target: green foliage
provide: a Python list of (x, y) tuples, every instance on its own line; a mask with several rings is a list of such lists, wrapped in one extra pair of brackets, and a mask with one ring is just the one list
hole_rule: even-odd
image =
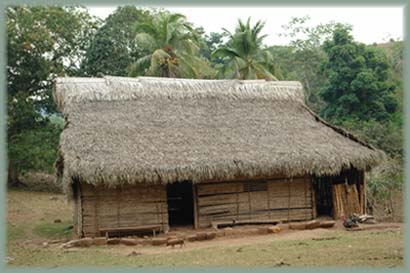
[(212, 76), (213, 72), (207, 60), (202, 57), (199, 53), (200, 37), (201, 33), (196, 30), (191, 23), (187, 22), (184, 15), (171, 13), (166, 11), (161, 11), (153, 18), (147, 22), (137, 23), (134, 30), (136, 34), (135, 39), (136, 45), (149, 53), (140, 57), (131, 67), (130, 76), (146, 75), (150, 76), (171, 77), (194, 78), (207, 78)]
[(326, 61), (327, 57), (322, 47), (323, 43), (332, 36), (334, 29), (338, 26), (351, 27), (348, 25), (337, 24), (333, 22), (325, 24), (320, 24), (310, 28), (307, 24), (310, 19), (307, 15), (300, 18), (295, 17), (287, 24), (281, 27), (285, 31), (279, 35), (290, 39), (289, 46), (283, 47), (276, 46), (269, 48), (275, 62), (275, 73), (279, 73), (278, 76), (282, 79), (299, 81), (303, 84), (305, 92), (305, 100), (307, 105), (317, 113), (326, 105), (318, 94), (326, 79), (325, 75), (321, 71), (322, 63)]
[(141, 48), (137, 46), (134, 40), (136, 34), (133, 26), (137, 23), (152, 20), (152, 15), (150, 11), (130, 6), (120, 6), (112, 14), (108, 16), (103, 25), (98, 30), (92, 39), (90, 44), (86, 52), (84, 61), (82, 63), (82, 72), (88, 76), (112, 75), (119, 76), (126, 76), (130, 65), (134, 63), (138, 58), (147, 53)]
[(54, 172), (53, 164), (57, 156), (57, 151), (59, 140), (59, 138), (62, 128), (52, 124), (48, 124), (31, 130), (26, 129), (10, 138), (8, 144), (8, 151), (14, 163), (14, 167), (18, 169), (23, 173), (28, 170), (43, 171)]
[(373, 119), (367, 121), (363, 121), (356, 119), (350, 119), (342, 122), (341, 125), (343, 127), (354, 133), (362, 139), (375, 147), (382, 150), (386, 152), (388, 156), (395, 158), (395, 157), (399, 158), (403, 157), (403, 133), (401, 123), (401, 121), (388, 120), (383, 122), (380, 122)]
[(385, 54), (380, 50), (363, 45), (355, 42), (350, 34), (350, 30), (341, 26), (335, 29), (332, 39), (325, 42), (323, 48), (328, 58), (323, 64), (324, 73), (328, 78), (320, 92), (321, 97), (327, 104), (321, 111), (321, 115), (335, 123), (340, 123), (347, 119), (352, 118), (366, 121), (372, 119), (379, 121), (387, 120), (391, 114), (395, 112), (398, 106), (394, 93), (396, 89), (395, 83), (389, 80), (389, 64)]
[(245, 23), (238, 19), (238, 25), (233, 34), (226, 30), (224, 31), (229, 35), (229, 40), (225, 45), (218, 48), (212, 52), (212, 57), (217, 58), (222, 58), (225, 62), (218, 66), (219, 70), (219, 78), (226, 78), (249, 79), (260, 79), (277, 80), (270, 70), (273, 60), (269, 51), (262, 48), (263, 46), (262, 42), (266, 35), (260, 35), (265, 23), (259, 21), (252, 27), (250, 26), (250, 17)]
[(73, 7), (39, 6), (9, 6), (6, 10), (7, 44), (7, 64), (8, 118), (7, 122), (8, 136), (8, 155), (10, 166), (14, 168), (13, 173), (20, 171), (27, 171), (33, 169), (50, 169), (54, 160), (58, 141), (58, 128), (49, 124), (48, 115), (55, 112), (55, 108), (51, 94), (52, 81), (56, 76), (71, 75), (76, 75), (86, 47), (98, 24), (98, 20), (90, 16), (85, 8)]
[(372, 197), (373, 197), (377, 200), (389, 199), (394, 191), (401, 191), (403, 187), (403, 164), (402, 159), (398, 158), (390, 158), (385, 161), (381, 165), (377, 167), (369, 174), (368, 181), (368, 190)]
[(212, 32), (208, 35), (205, 35), (204, 39), (205, 44), (201, 47), (200, 51), (202, 56), (207, 59), (212, 61), (212, 65), (216, 64), (221, 63), (223, 62), (221, 58), (212, 58), (211, 56), (212, 52), (216, 50), (217, 48), (222, 46), (224, 41), (223, 40), (227, 35), (228, 34), (224, 32), (222, 33)]

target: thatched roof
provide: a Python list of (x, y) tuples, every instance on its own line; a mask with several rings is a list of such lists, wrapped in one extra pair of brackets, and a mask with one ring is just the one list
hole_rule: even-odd
[(115, 185), (122, 183), (171, 183), (176, 181), (191, 180), (195, 183), (217, 179), (233, 179), (237, 177), (267, 177), (279, 174), (294, 176), (307, 174), (324, 175), (338, 174), (342, 169), (354, 168), (367, 171), (381, 159), (382, 153), (343, 130), (327, 124), (305, 106), (302, 86), (299, 82), (216, 80), (191, 80), (183, 79), (106, 77), (102, 78), (56, 78), (54, 97), (59, 108), (66, 117), (67, 125), (61, 136), (60, 147), (60, 157), (57, 163), (60, 178), (68, 185), (73, 177), (78, 177), (89, 183)]

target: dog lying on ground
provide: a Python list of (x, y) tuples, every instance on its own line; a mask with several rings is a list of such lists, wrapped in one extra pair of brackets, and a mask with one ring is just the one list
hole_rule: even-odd
[(185, 238), (172, 238), (174, 239), (169, 239), (166, 244), (166, 246), (170, 246), (175, 247), (175, 245), (180, 245), (181, 249), (184, 245), (185, 247)]

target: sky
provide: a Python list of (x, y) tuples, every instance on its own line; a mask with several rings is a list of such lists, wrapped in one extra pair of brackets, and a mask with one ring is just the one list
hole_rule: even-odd
[[(222, 32), (222, 27), (230, 31), (234, 31), (238, 18), (244, 21), (250, 16), (253, 23), (259, 20), (265, 21), (264, 31), (261, 33), (268, 35), (264, 42), (269, 45), (285, 45), (289, 43), (288, 38), (278, 35), (284, 32), (282, 26), (288, 23), (292, 17), (301, 17), (307, 15), (310, 17), (308, 25), (313, 27), (321, 23), (324, 24), (332, 21), (351, 24), (353, 28), (352, 34), (357, 41), (369, 44), (387, 42), (390, 38), (403, 40), (403, 8), (398, 6), (362, 7), (285, 7), (276, 7), (272, 6), (260, 7), (200, 7), (154, 6), (157, 8), (165, 8), (173, 12), (183, 13), (186, 16), (188, 21), (193, 23), (197, 27), (202, 26), (207, 33), (214, 32)], [(87, 6), (91, 14), (104, 19), (116, 9), (116, 6)]]

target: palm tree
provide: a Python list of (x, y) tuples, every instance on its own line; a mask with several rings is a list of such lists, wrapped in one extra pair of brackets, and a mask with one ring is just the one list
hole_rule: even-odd
[(130, 68), (130, 75), (135, 76), (142, 75), (168, 77), (201, 78), (208, 77), (212, 74), (212, 70), (207, 61), (198, 54), (199, 50), (199, 34), (186, 19), (184, 15), (165, 12), (161, 12), (153, 18), (151, 22), (137, 24), (135, 28), (136, 33), (135, 40), (138, 46), (150, 53), (138, 59)]
[(212, 53), (212, 57), (221, 57), (225, 59), (226, 63), (220, 67), (220, 76), (226, 78), (249, 79), (258, 79), (277, 80), (275, 76), (269, 71), (272, 66), (272, 56), (268, 50), (262, 49), (262, 42), (266, 35), (259, 35), (265, 24), (264, 22), (258, 21), (254, 27), (250, 27), (250, 19), (249, 17), (245, 25), (239, 18), (238, 25), (233, 34), (226, 30), (225, 31), (230, 38), (226, 45), (217, 49)]

